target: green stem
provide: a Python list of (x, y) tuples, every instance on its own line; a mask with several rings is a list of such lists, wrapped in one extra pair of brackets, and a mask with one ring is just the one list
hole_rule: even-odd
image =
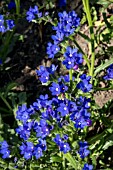
[(73, 72), (72, 74), (72, 69), (70, 69), (69, 72), (70, 81), (70, 85), (71, 91), (73, 86), (72, 78)]
[(92, 78), (92, 82), (93, 80), (94, 69), (95, 57), (95, 48), (94, 39), (95, 37), (94, 36), (93, 25), (91, 15), (89, 3), (89, 0), (82, 0), (83, 2), (84, 7), (87, 19), (88, 20), (88, 24), (90, 29), (90, 34), (91, 42), (89, 42), (89, 46), (90, 48), (88, 49), (91, 49), (91, 62), (90, 75)]
[(7, 101), (0, 92), (0, 96), (3, 101), (9, 109), (10, 111), (14, 111), (13, 110)]
[(70, 69), (69, 73), (70, 81), (72, 81), (72, 69)]
[(20, 0), (15, 0), (16, 8), (16, 14), (19, 15), (20, 13)]
[(72, 167), (76, 170), (78, 169), (78, 163), (72, 156), (69, 152), (65, 154), (64, 155), (65, 159), (67, 159), (70, 163)]
[[(0, 111), (7, 113), (8, 113), (12, 112), (4, 108), (0, 107)], [(4, 114), (1, 116), (6, 117), (11, 115), (13, 114), (6, 114), (8, 115)]]
[(65, 156), (63, 154), (63, 163), (62, 161), (63, 170), (67, 169), (66, 168), (65, 163)]
[(104, 91), (109, 90), (113, 90), (113, 87), (108, 87), (110, 88), (94, 88), (94, 90), (99, 91)]

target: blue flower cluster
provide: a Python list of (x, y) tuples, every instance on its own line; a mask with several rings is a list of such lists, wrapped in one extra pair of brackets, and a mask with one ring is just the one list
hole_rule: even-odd
[(59, 12), (58, 14), (59, 18), (59, 21), (56, 27), (55, 25), (53, 28), (53, 30), (57, 31), (56, 32), (56, 36), (58, 32), (63, 34), (64, 36), (64, 37), (66, 36), (67, 37), (73, 33), (74, 33), (76, 27), (77, 28), (79, 26), (80, 22), (80, 18), (78, 18), (77, 13), (76, 15), (75, 11), (72, 11), (68, 13), (65, 11), (61, 12), (63, 13)]
[(89, 114), (88, 110), (90, 107), (89, 105), (90, 99), (88, 99), (84, 97), (80, 96), (77, 100), (76, 98), (76, 104), (73, 103), (74, 107), (72, 105), (73, 110), (72, 115), (71, 113), (70, 118), (74, 123), (75, 128), (79, 129), (78, 128), (82, 129), (86, 126), (91, 126), (91, 122), (92, 123), (90, 119), (90, 112)]
[(60, 42), (62, 42), (65, 37), (67, 37), (73, 33), (74, 33), (75, 29), (79, 26), (80, 22), (80, 18), (78, 18), (77, 13), (76, 15), (75, 11), (72, 11), (68, 13), (65, 10), (63, 13), (59, 12), (58, 14), (59, 18), (59, 21), (56, 27), (55, 25), (53, 28), (54, 31), (55, 29), (56, 33), (56, 34), (51, 36), (51, 37), (54, 42), (53, 44), (49, 42), (47, 48), (48, 59), (49, 58), (54, 58), (55, 54), (57, 54), (60, 49), (60, 47), (58, 46)]
[(36, 159), (38, 159), (43, 156), (43, 151), (46, 151), (47, 147), (46, 145), (46, 141), (42, 139), (39, 138), (38, 140), (38, 144), (34, 146), (35, 145), (31, 142), (28, 142), (28, 141), (24, 143), (22, 143), (21, 147), (20, 145), (21, 154), (25, 156), (23, 157), (27, 160), (32, 158), (32, 156), (35, 156)]
[[(12, 29), (13, 29), (14, 25), (15, 27), (14, 21), (10, 19), (8, 20), (4, 20), (4, 16), (2, 15), (0, 15), (0, 32), (4, 33)], [(6, 25), (6, 26), (5, 27), (5, 25)]]
[[(23, 124), (16, 128), (16, 133), (20, 135), (20, 139), (21, 137), (25, 142), (20, 146), (21, 154), (25, 156), (23, 157), (26, 159), (31, 159), (32, 156), (35, 156), (37, 160), (39, 158), (43, 155), (42, 152), (43, 150), (44, 152), (47, 148), (45, 139), (49, 134), (53, 127), (47, 124), (46, 120), (41, 118), (39, 122), (35, 120), (31, 120), (30, 116), (36, 113), (34, 109), (38, 110), (40, 108), (37, 108), (39, 105), (36, 107), (36, 101), (33, 105), (35, 106), (33, 107), (29, 107), (31, 108), (27, 109), (26, 105), (22, 105), (22, 107), (19, 107), (17, 113), (17, 119), (19, 119)], [(35, 136), (36, 140), (38, 137), (38, 143), (35, 147), (34, 144), (31, 142), (26, 141), (30, 138), (30, 137), (35, 131), (36, 137)], [(43, 96), (41, 95), (39, 100), (41, 105), (41, 107), (45, 107), (46, 103), (46, 100), (47, 96)], [(45, 98), (45, 103), (44, 101)], [(25, 116), (26, 115), (28, 116)]]
[(88, 148), (88, 144), (85, 140), (85, 142), (79, 142), (79, 145), (80, 147), (78, 152), (80, 156), (82, 159), (88, 156), (90, 152), (87, 148)]
[[(89, 107), (90, 99), (85, 98), (87, 97), (82, 97), (76, 98), (72, 101), (66, 98), (65, 97), (64, 93), (68, 88), (63, 83), (61, 78), (59, 84), (55, 83), (56, 82), (52, 83), (52, 87), (50, 87), (50, 91), (52, 92), (53, 98), (49, 99), (48, 95), (40, 95), (36, 102), (33, 103), (29, 108), (24, 104), (20, 107), (19, 105), (17, 112), (16, 111), (17, 117), (15, 117), (23, 123), (16, 129), (16, 131), (25, 142), (32, 136), (32, 133), (35, 134), (35, 138), (38, 139), (46, 140), (46, 139), (50, 134), (50, 133), (54, 128), (53, 124), (58, 125), (56, 126), (60, 129), (64, 126), (68, 126), (68, 125), (71, 120), (74, 124), (75, 128), (83, 129), (85, 126), (89, 126), (91, 125), (90, 114), (88, 111)], [(68, 139), (65, 134), (64, 136), (65, 136), (64, 140), (60, 138), (59, 134), (54, 138), (54, 142), (59, 146), (61, 152), (67, 153), (70, 149), (70, 147), (68, 143), (63, 141)], [(27, 155), (30, 151), (29, 157), (27, 159), (30, 159), (34, 154), (34, 149), (29, 151), (27, 148), (27, 144), (24, 143), (23, 145), (25, 149), (22, 150), (21, 154), (23, 154), (25, 159), (26, 159), (26, 153), (27, 151)], [(86, 150), (84, 150), (84, 144), (81, 150), (80, 148), (80, 152), (82, 155), (85, 151), (86, 154)], [(37, 111), (40, 118), (39, 122), (36, 119), (37, 113)], [(70, 120), (65, 123), (64, 121), (67, 116), (68, 116)], [(59, 98), (61, 96), (64, 98)], [(59, 144), (59, 140), (61, 141)], [(85, 149), (87, 148), (85, 145)], [(55, 95), (56, 97), (53, 96)], [(32, 118), (34, 117), (35, 119)]]
[(42, 12), (39, 12), (38, 6), (35, 5), (34, 8), (30, 7), (26, 14), (27, 15), (26, 19), (30, 22), (36, 18), (37, 15), (39, 19), (41, 16), (42, 18)]
[(76, 66), (76, 67), (81, 64), (83, 63), (82, 53), (81, 55), (81, 53), (77, 53), (77, 49), (76, 48), (72, 49), (72, 48), (68, 46), (66, 49), (66, 52), (64, 54), (65, 59), (62, 63), (66, 66), (67, 69), (71, 69), (74, 68), (75, 64)]
[(49, 67), (40, 66), (39, 70), (36, 70), (37, 75), (39, 76), (39, 80), (43, 83), (44, 83), (48, 82), (50, 78), (50, 74), (52, 74), (53, 75), (57, 68), (58, 67), (53, 64)]
[(24, 123), (26, 123), (29, 118), (30, 120), (30, 115), (34, 114), (34, 108), (33, 110), (32, 106), (28, 109), (26, 105), (27, 104), (23, 104), (23, 105), (18, 107), (18, 109), (16, 113), (17, 114), (16, 119), (22, 121)]
[(91, 91), (92, 89), (92, 84), (90, 83), (91, 77), (92, 76), (87, 76), (86, 74), (82, 74), (80, 77), (81, 81), (77, 84), (77, 88), (81, 90), (85, 93)]
[(112, 64), (108, 67), (107, 71), (107, 75), (105, 76), (104, 77), (105, 80), (109, 80), (113, 79), (113, 64)]
[[(38, 159), (43, 156), (43, 152), (47, 150), (47, 144), (46, 142), (48, 138), (52, 138), (57, 145), (60, 151), (65, 154), (71, 150), (70, 144), (66, 141), (69, 141), (67, 133), (63, 135), (63, 129), (67, 129), (70, 124), (77, 129), (81, 131), (85, 127), (91, 125), (90, 115), (89, 111), (90, 107), (90, 99), (82, 96), (76, 97), (70, 92), (70, 78), (72, 82), (75, 78), (74, 79), (73, 75), (71, 79), (69, 75), (61, 76), (54, 82), (50, 82), (51, 78), (54, 78), (54, 74), (57, 68), (58, 67), (53, 64), (49, 67), (40, 66), (39, 70), (36, 70), (37, 76), (38, 74), (39, 80), (43, 83), (47, 83), (49, 80), (50, 85), (49, 89), (51, 93), (51, 99), (47, 94), (43, 95), (40, 95), (38, 99), (28, 108), (26, 104), (18, 107), (16, 114), (16, 118), (19, 122), (19, 126), (15, 130), (16, 132), (22, 140), (22, 143), (19, 148), (20, 149), (20, 153), (26, 160), (33, 159), (33, 158)], [(51, 36), (52, 40), (54, 41), (53, 44), (50, 42), (48, 43), (47, 50), (48, 58), (53, 58), (60, 50), (60, 44), (64, 39), (64, 38), (69, 36), (74, 33), (75, 29), (79, 26), (80, 20), (77, 15), (74, 11), (68, 13), (65, 11), (58, 13), (59, 21), (57, 25), (52, 28), (56, 31), (56, 34)], [(79, 66), (83, 63), (83, 59), (82, 54), (78, 52), (77, 48), (72, 48), (69, 46), (65, 49), (64, 58), (62, 63), (68, 70), (70, 69), (77, 70)], [(91, 77), (84, 74), (80, 76), (81, 81), (77, 84), (77, 88), (85, 92), (89, 92), (92, 88), (90, 81)], [(27, 20), (30, 22), (37, 17), (35, 16), (42, 17), (42, 13), (40, 13), (38, 7), (34, 5), (34, 8), (30, 7), (29, 11), (27, 11)], [(87, 142), (79, 142), (80, 147), (78, 153), (82, 159), (89, 155), (90, 151), (88, 150), (88, 146)], [(6, 141), (2, 142), (4, 143), (0, 143), (1, 147), (0, 148), (0, 153), (3, 158), (8, 158), (10, 154), (9, 147)], [(12, 29), (14, 24), (12, 20), (6, 20), (7, 30)], [(4, 33), (5, 26), (3, 27), (4, 23), (2, 14), (0, 15), (1, 19), (0, 20), (0, 25), (3, 25), (0, 28)], [(85, 164), (83, 169), (88, 168), (91, 170), (91, 165)], [(54, 131), (57, 126), (57, 135), (55, 131)], [(66, 3), (66, 1), (62, 1), (62, 3)], [(64, 6), (64, 4), (60, 4), (60, 6)]]
[(93, 170), (93, 166), (92, 165), (84, 164), (84, 166), (82, 170)]
[(1, 142), (0, 143), (0, 154), (2, 154), (2, 158), (4, 159), (9, 158), (10, 154), (9, 146), (7, 142), (5, 141)]
[(64, 153), (65, 154), (71, 150), (69, 144), (63, 140), (67, 140), (68, 138), (67, 134), (66, 136), (65, 134), (63, 139), (62, 140), (59, 134), (57, 134), (55, 138), (53, 140), (58, 146), (60, 151)]

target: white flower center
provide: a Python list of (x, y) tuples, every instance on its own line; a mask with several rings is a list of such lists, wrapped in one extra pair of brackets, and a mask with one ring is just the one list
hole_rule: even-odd
[(69, 61), (68, 64), (71, 64), (71, 61)]
[(72, 54), (68, 55), (71, 57), (72, 57)]
[(66, 106), (65, 108), (64, 106), (64, 110), (67, 110)]
[(56, 91), (58, 91), (58, 88), (56, 88)]

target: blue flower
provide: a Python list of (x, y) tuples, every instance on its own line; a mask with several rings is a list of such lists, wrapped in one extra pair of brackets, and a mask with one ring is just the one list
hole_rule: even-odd
[(8, 4), (8, 9), (11, 10), (14, 8), (16, 8), (15, 2), (13, 0), (9, 2), (11, 3)]
[(85, 165), (84, 163), (84, 166), (82, 170), (93, 170), (93, 166), (86, 163)]
[(47, 147), (46, 140), (44, 140), (40, 138), (38, 139), (38, 143), (39, 141), (38, 146), (44, 151), (48, 150), (47, 149)]
[(33, 104), (33, 108), (37, 110), (40, 110), (42, 107), (41, 102), (38, 98), (36, 103), (35, 101)]
[(53, 39), (54, 43), (55, 44), (59, 44), (62, 40), (63, 42), (64, 34), (62, 32), (58, 32), (57, 30), (56, 35), (52, 35), (51, 38)]
[(77, 106), (75, 102), (71, 101), (69, 101), (68, 104), (69, 112), (72, 112), (77, 111)]
[(41, 82), (44, 83), (48, 82), (49, 78), (49, 73), (46, 68), (47, 67), (41, 66), (40, 66), (39, 70), (36, 70), (37, 75), (38, 75)]
[(80, 108), (89, 109), (90, 108), (90, 104), (91, 100), (90, 98), (85, 98), (87, 97), (80, 96), (80, 97), (76, 99), (77, 108), (80, 110), (82, 109)]
[(50, 73), (46, 72), (42, 74), (40, 78), (39, 78), (42, 83), (47, 83), (49, 80), (49, 74)]
[(87, 127), (87, 123), (83, 117), (81, 117), (75, 120), (76, 123), (74, 124), (75, 128), (76, 128), (79, 129), (77, 128), (83, 129), (86, 125)]
[(30, 115), (27, 108), (26, 104), (22, 104), (24, 105), (18, 107), (18, 109), (16, 113), (17, 114), (16, 119), (17, 119), (23, 122), (23, 123), (27, 122), (27, 121), (30, 117)]
[(15, 27), (14, 21), (10, 19), (11, 20), (6, 20), (7, 26), (6, 31), (13, 29), (14, 25)]
[(49, 135), (50, 131), (50, 128), (46, 122), (46, 120), (42, 119), (41, 118), (40, 122), (35, 122), (34, 127), (33, 127), (36, 133), (36, 136), (42, 138), (42, 139)]
[(51, 87), (49, 89), (52, 93), (52, 95), (57, 95), (57, 96), (61, 93), (59, 84), (58, 84), (54, 82), (53, 82)]
[(62, 62), (64, 66), (65, 65), (67, 69), (72, 69), (73, 68), (75, 64), (74, 63), (74, 59), (66, 58), (68, 59), (66, 59)]
[(54, 74), (55, 70), (56, 72), (57, 67), (58, 66), (56, 66), (53, 64), (49, 67), (40, 66), (39, 70), (36, 70), (37, 75), (38, 75), (41, 82), (43, 83), (47, 83), (48, 82), (50, 78), (50, 74)]
[(35, 15), (31, 12), (29, 11), (28, 10), (26, 19), (30, 22), (34, 19), (35, 19)]
[(62, 117), (66, 116), (69, 112), (68, 108), (63, 102), (62, 104), (61, 102), (60, 107), (57, 108), (57, 111), (60, 112)]
[(53, 64), (49, 67), (47, 67), (47, 69), (50, 74), (54, 74), (54, 73), (57, 69), (58, 66), (56, 66)]
[(65, 51), (64, 56), (66, 58), (71, 58), (69, 59), (74, 58), (77, 56), (77, 49), (75, 48), (76, 49), (72, 49), (72, 48), (68, 46), (66, 49), (66, 53)]
[(68, 88), (65, 84), (61, 83), (58, 85), (60, 85), (60, 89), (61, 93), (65, 93), (68, 89)]
[(60, 151), (61, 151), (65, 154), (71, 150), (71, 149), (68, 143), (64, 142), (65, 143), (61, 143), (60, 146)]
[[(70, 147), (68, 143), (64, 142), (61, 138), (59, 134), (57, 134), (55, 138), (52, 140), (59, 146), (59, 150), (65, 154), (70, 151)], [(64, 137), (63, 135), (64, 140), (67, 140), (68, 138), (69, 137), (65, 135)]]
[(29, 158), (30, 160), (33, 154), (34, 148), (34, 146), (32, 142), (25, 142), (27, 143), (22, 143), (22, 145), (18, 148), (21, 150), (21, 154), (25, 156), (23, 157), (28, 160)]
[(75, 12), (76, 11), (72, 11), (70, 12), (69, 13), (69, 18), (71, 18), (72, 25), (76, 27), (78, 27), (80, 24), (80, 19)]
[(34, 18), (35, 20), (36, 15), (40, 17), (41, 17), (41, 14), (40, 14), (37, 6), (34, 6), (34, 8), (30, 7), (26, 14), (28, 16), (26, 18), (29, 22), (33, 20)]
[(79, 142), (79, 145), (80, 147), (78, 152), (80, 156), (82, 159), (89, 155), (90, 153), (91, 152), (87, 149), (88, 147), (88, 145), (86, 141), (84, 142), (80, 141), (82, 142)]
[[(14, 25), (15, 27), (14, 21), (10, 19), (5, 21), (7, 22), (5, 24), (4, 17), (3, 15), (0, 15), (0, 32), (4, 33), (5, 32), (9, 30), (13, 29)], [(6, 24), (6, 28), (5, 26)]]
[(9, 158), (10, 154), (10, 150), (8, 149), (9, 147), (8, 143), (5, 141), (4, 141), (0, 143), (0, 154), (2, 154), (2, 158), (4, 159)]
[(2, 15), (0, 15), (0, 32), (4, 33), (6, 30), (4, 24), (4, 16)]
[(81, 81), (77, 84), (77, 88), (81, 90), (85, 93), (86, 93), (92, 90), (92, 84), (90, 84), (90, 81), (91, 77), (90, 76), (86, 76), (86, 74), (82, 74), (84, 75), (80, 76)]
[(64, 59), (63, 63), (66, 67), (68, 69), (74, 68), (76, 64), (77, 66), (81, 64), (82, 64), (83, 60), (82, 55), (81, 53), (78, 53), (76, 48), (72, 49), (72, 48), (68, 46), (66, 49), (66, 52), (64, 53), (65, 61)]
[(46, 67), (42, 66), (40, 66), (39, 70), (36, 70), (36, 72), (38, 75), (39, 76), (40, 76), (46, 72), (47, 71)]
[(18, 127), (17, 129), (16, 127), (16, 133), (20, 135), (20, 138), (24, 138), (22, 139), (27, 140), (30, 136), (30, 132), (33, 125), (33, 122), (29, 122), (24, 124), (23, 125)]
[(56, 144), (60, 146), (61, 143), (63, 142), (59, 134), (57, 134), (55, 138), (53, 140)]
[(86, 99), (84, 96), (84, 98), (80, 96), (80, 98), (76, 99), (75, 111), (71, 113), (73, 114), (70, 115), (70, 118), (74, 123), (75, 128), (78, 128), (82, 129), (86, 126), (90, 126), (91, 125), (90, 114), (87, 109), (89, 109), (89, 106), (87, 106), (87, 102), (89, 102), (89, 99)]
[(54, 44), (53, 44), (49, 42), (47, 48), (48, 59), (49, 58), (54, 58), (55, 54), (57, 54), (59, 52), (60, 48), (58, 45)]
[(107, 71), (107, 75), (103, 77), (105, 80), (109, 80), (113, 79), (113, 64), (112, 64), (108, 67)]
[(43, 156), (42, 150), (38, 145), (36, 146), (35, 146), (33, 154), (36, 158), (37, 159), (38, 159)]

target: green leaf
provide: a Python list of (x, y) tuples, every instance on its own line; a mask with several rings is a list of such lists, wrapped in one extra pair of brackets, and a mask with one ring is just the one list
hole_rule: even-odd
[(105, 150), (109, 148), (109, 147), (113, 145), (113, 141), (106, 141), (106, 142), (102, 149)]
[(103, 64), (102, 64), (96, 68), (96, 70), (94, 72), (94, 76), (98, 75), (96, 74), (98, 73), (106, 68), (112, 64), (113, 64), (113, 56), (112, 58)]
[(91, 40), (88, 36), (84, 34), (79, 31), (78, 34), (83, 38), (89, 42), (91, 42)]
[(108, 49), (108, 51), (113, 52), (113, 46), (109, 46)]
[(19, 101), (19, 105), (24, 104), (25, 103), (27, 99), (26, 94), (26, 92), (22, 92), (18, 95)]
[(69, 152), (65, 154), (64, 153), (64, 158), (68, 160), (73, 168), (76, 170), (78, 169), (77, 166), (78, 162), (74, 159), (70, 153)]
[(63, 160), (61, 157), (57, 156), (52, 156), (50, 160), (52, 162), (60, 162), (60, 164)]
[(108, 127), (111, 123), (110, 119), (107, 118), (102, 116), (101, 118), (100, 118), (104, 125)]
[(104, 130), (101, 134), (98, 134), (93, 137), (92, 137), (88, 139), (87, 140), (89, 144), (92, 144), (98, 141), (99, 140), (101, 140), (106, 134)]
[(11, 83), (9, 83), (6, 88), (4, 95), (5, 99), (7, 96), (9, 91), (11, 90), (18, 85), (17, 83), (13, 82)]
[(98, 0), (100, 1), (97, 0), (97, 4), (103, 5), (104, 7), (105, 8), (106, 8), (110, 5), (111, 1), (112, 0)]
[(103, 15), (104, 21), (107, 26), (107, 28), (112, 29), (112, 27), (110, 23), (108, 22), (107, 18), (106, 14), (107, 15), (104, 11)]

